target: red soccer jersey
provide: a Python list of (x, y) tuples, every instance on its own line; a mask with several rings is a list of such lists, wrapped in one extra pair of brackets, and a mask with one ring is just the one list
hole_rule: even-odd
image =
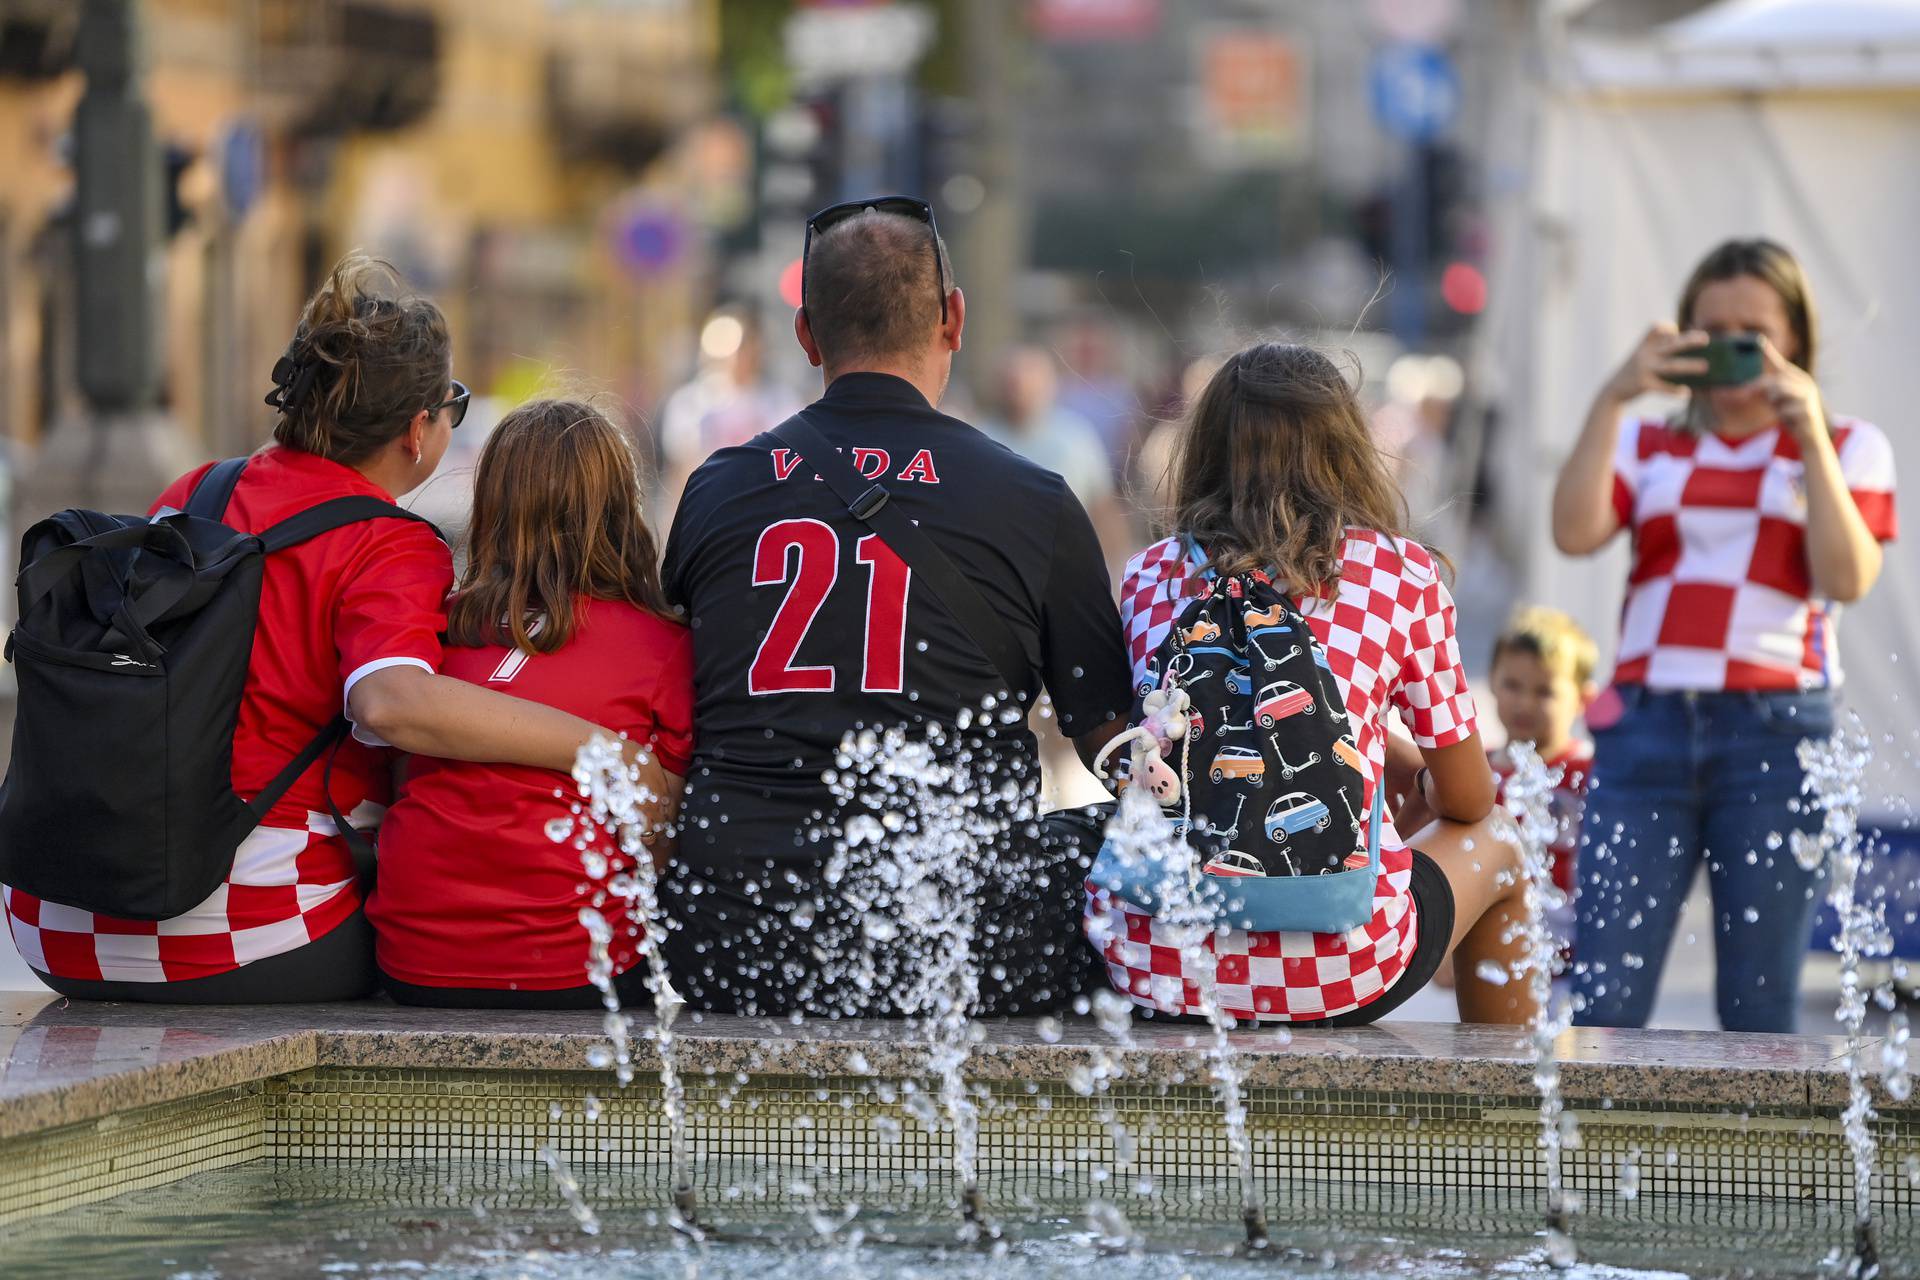
[[(553, 990), (585, 985), (589, 942), (577, 915), (594, 893), (573, 839), (552, 840), (549, 822), (573, 820), (578, 795), (572, 779), (556, 771), (512, 765), (483, 765), (419, 757), (414, 762), (381, 831), (378, 884), (368, 907), (380, 969), (396, 980), (428, 987)], [(442, 673), (563, 710), (650, 744), (665, 770), (684, 776), (692, 750), (692, 645), (686, 628), (623, 603), (581, 600), (575, 636), (556, 653), (531, 655), (500, 645), (447, 649)], [(613, 957), (617, 973), (633, 964), (637, 939), (616, 927)], [(603, 837), (593, 847), (609, 858), (608, 876), (627, 867)]]
[[(397, 519), (375, 519), (326, 533), (266, 559), (256, 632), (234, 736), (231, 776), (240, 797), (256, 796), (343, 708), (346, 693), (360, 676), (391, 665), (414, 665), (433, 672), (439, 661), (444, 598), (453, 578), (450, 551), (425, 524)], [(336, 833), (322, 790), (323, 769), (317, 765), (294, 784), (237, 850), (229, 878), (203, 903), (179, 917), (158, 922), (117, 919), (7, 890), (5, 900), (14, 938), (24, 958), (39, 971), (70, 979), (163, 982), (211, 976), (301, 946), (346, 921), (360, 901), (350, 850)], [(255, 533), (331, 498), (366, 495), (391, 502), (391, 496), (353, 469), (309, 453), (275, 446), (256, 454), (239, 480), (224, 518), (234, 528)], [(389, 797), (387, 754), (360, 741), (341, 743), (330, 782), (333, 802), (359, 826), (371, 826)], [(207, 468), (202, 466), (168, 487), (154, 507), (182, 507)]]

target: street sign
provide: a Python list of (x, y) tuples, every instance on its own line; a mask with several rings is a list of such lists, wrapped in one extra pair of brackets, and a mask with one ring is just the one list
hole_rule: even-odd
[(1103, 41), (1137, 41), (1151, 37), (1159, 30), (1162, 18), (1160, 0), (1029, 0), (1028, 17), (1031, 28), (1042, 39), (1061, 43)]
[(1368, 0), (1366, 10), (1371, 26), (1392, 40), (1431, 43), (1451, 35), (1458, 27), (1461, 17), (1461, 0)]
[(1202, 29), (1196, 42), (1198, 95), (1194, 125), (1200, 153), (1219, 168), (1259, 168), (1303, 159), (1310, 139), (1308, 64), (1287, 36), (1255, 25), (1226, 25)]
[(265, 179), (264, 139), (258, 126), (244, 118), (238, 118), (227, 128), (219, 143), (219, 168), (225, 204), (236, 221), (243, 218), (260, 195)]
[(1383, 130), (1394, 137), (1416, 142), (1430, 141), (1446, 130), (1458, 114), (1461, 92), (1457, 71), (1445, 51), (1435, 46), (1399, 42), (1383, 47), (1374, 55), (1369, 70), (1369, 90), (1374, 115)]
[(674, 266), (689, 248), (689, 232), (684, 220), (671, 209), (642, 202), (635, 202), (616, 216), (612, 228), (612, 248), (617, 261), (634, 277), (644, 279), (660, 275)]
[(934, 16), (924, 5), (915, 3), (880, 3), (872, 4), (839, 4), (798, 9), (787, 18), (783, 31), (787, 63), (801, 82), (818, 83), (859, 77), (898, 76), (909, 71), (932, 44), (939, 28)]

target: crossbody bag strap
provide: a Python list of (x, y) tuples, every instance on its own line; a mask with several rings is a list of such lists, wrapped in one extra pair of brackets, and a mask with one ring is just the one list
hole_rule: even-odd
[(1032, 669), (1024, 647), (974, 585), (916, 523), (890, 503), (890, 493), (882, 483), (862, 476), (803, 415), (793, 416), (770, 433), (793, 451), (833, 490), (852, 516), (873, 530), (928, 586), (986, 655), (1012, 694), (1021, 695), (1029, 688)]

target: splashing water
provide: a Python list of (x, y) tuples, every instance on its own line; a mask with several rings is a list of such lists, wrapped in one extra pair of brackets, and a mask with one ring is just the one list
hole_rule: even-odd
[(591, 1236), (599, 1234), (600, 1225), (596, 1214), (585, 1198), (579, 1183), (559, 1151), (549, 1144), (543, 1143), (537, 1150), (538, 1157), (548, 1169), (557, 1189), (568, 1207), (570, 1213), (584, 1234)]
[(1577, 1206), (1563, 1184), (1562, 1159), (1571, 1117), (1565, 1116), (1556, 1040), (1572, 1023), (1571, 999), (1563, 992), (1556, 994), (1554, 981), (1565, 965), (1549, 916), (1565, 907), (1566, 895), (1552, 881), (1551, 850), (1559, 828), (1550, 803), (1562, 771), (1548, 769), (1528, 742), (1509, 746), (1513, 769), (1504, 789), (1505, 805), (1517, 827), (1525, 876), (1523, 901), (1527, 980), (1536, 1010), (1528, 1036), (1535, 1085), (1540, 1095), (1541, 1149), (1547, 1192), (1547, 1234), (1549, 1263), (1564, 1269), (1578, 1261), (1571, 1234), (1571, 1218)]
[[(1796, 749), (1804, 772), (1802, 791), (1823, 814), (1821, 828), (1813, 835), (1797, 831), (1791, 837), (1795, 858), (1808, 870), (1826, 862), (1829, 878), (1827, 897), (1839, 925), (1838, 944), (1841, 966), (1841, 989), (1837, 1016), (1847, 1035), (1846, 1066), (1849, 1100), (1841, 1121), (1854, 1164), (1856, 1274), (1866, 1280), (1880, 1274), (1877, 1240), (1871, 1205), (1872, 1180), (1878, 1145), (1870, 1124), (1875, 1119), (1862, 1044), (1868, 992), (1859, 973), (1862, 958), (1890, 954), (1893, 941), (1884, 919), (1884, 904), (1863, 902), (1859, 896), (1860, 878), (1871, 868), (1872, 845), (1862, 839), (1858, 823), (1865, 773), (1872, 756), (1870, 743), (1856, 716), (1850, 718), (1828, 738), (1803, 740)], [(1904, 1055), (1897, 1054), (1898, 1076), (1904, 1077)]]
[(834, 962), (814, 1001), (851, 1012), (889, 1003), (927, 1040), (930, 1070), (938, 1083), (939, 1108), (952, 1134), (954, 1167), (970, 1236), (986, 1228), (978, 1190), (978, 1110), (963, 1071), (976, 1041), (981, 975), (977, 951), (981, 902), (996, 882), (1020, 883), (1023, 872), (1005, 852), (1013, 825), (1033, 817), (1032, 789), (1003, 767), (1004, 758), (937, 724), (915, 739), (903, 728), (858, 731), (844, 739), (826, 780), (844, 816), (823, 879), (838, 900), (834, 918), (818, 924), (816, 955)]
[[(1140, 863), (1164, 870), (1154, 889), (1159, 932), (1180, 951), (1182, 972), (1194, 982), (1195, 1004), (1210, 1026), (1208, 1061), (1238, 1179), (1249, 1246), (1259, 1251), (1269, 1246), (1265, 1216), (1256, 1181), (1243, 1087), (1244, 1075), (1230, 1036), (1236, 1020), (1222, 1009), (1218, 999), (1216, 935), (1221, 929), (1203, 892), (1198, 860), (1142, 785), (1126, 789), (1106, 833), (1107, 846), (1123, 864)], [(1089, 939), (1097, 949), (1103, 949), (1118, 921), (1094, 920)], [(1143, 771), (1142, 761), (1135, 759), (1135, 777)]]
[[(589, 879), (605, 884), (578, 916), (589, 937), (588, 981), (599, 990), (604, 1008), (603, 1027), (611, 1045), (611, 1062), (617, 1084), (624, 1089), (633, 1078), (629, 1033), (631, 1025), (616, 987), (612, 952), (613, 926), (601, 909), (611, 904), (616, 917), (640, 939), (639, 949), (647, 966), (646, 983), (656, 1014), (649, 1032), (659, 1061), (664, 1113), (669, 1133), (669, 1162), (676, 1228), (697, 1236), (684, 1086), (678, 1068), (673, 1026), (685, 1003), (671, 983), (661, 945), (668, 925), (658, 900), (656, 869), (643, 837), (651, 830), (647, 807), (658, 798), (639, 781), (638, 769), (627, 761), (620, 741), (598, 736), (579, 751), (572, 773), (591, 821), (558, 832), (559, 841), (573, 836)], [(612, 834), (627, 866), (610, 876), (607, 857), (593, 846), (596, 829)], [(554, 839), (557, 826), (548, 823), (548, 836)]]

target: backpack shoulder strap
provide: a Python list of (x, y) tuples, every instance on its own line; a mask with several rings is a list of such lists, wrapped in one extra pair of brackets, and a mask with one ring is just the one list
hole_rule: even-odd
[(200, 518), (221, 521), (240, 477), (251, 459), (243, 456), (218, 462), (204, 474), (196, 484), (185, 508), (187, 514)]
[(913, 520), (889, 503), (890, 494), (883, 484), (861, 476), (804, 416), (804, 411), (774, 429), (771, 434), (794, 451), (833, 490), (854, 517), (878, 533), (890, 549), (922, 579), (981, 648), (1013, 694), (1020, 695), (1027, 689), (1033, 671), (1023, 646), (972, 583)]
[(444, 537), (433, 523), (425, 517), (386, 501), (369, 496), (347, 496), (322, 502), (271, 526), (259, 534), (264, 551), (270, 554), (297, 545), (321, 534), (362, 521), (385, 518), (405, 519), (425, 525), (444, 541)]

